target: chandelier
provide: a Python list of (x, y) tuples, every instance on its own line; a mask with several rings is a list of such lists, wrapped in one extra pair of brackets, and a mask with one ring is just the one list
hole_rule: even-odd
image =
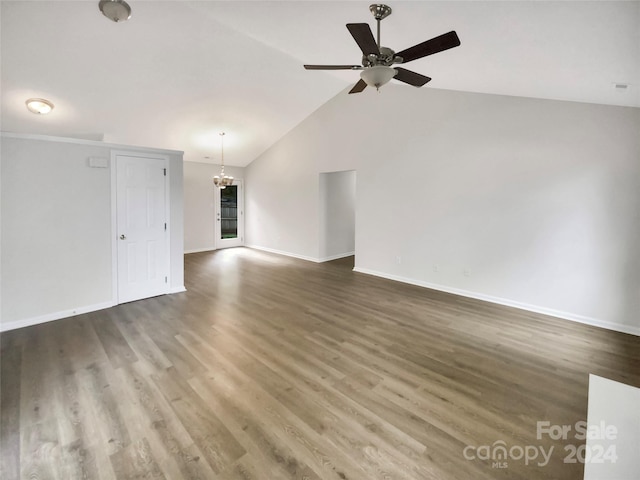
[(225, 132), (220, 132), (221, 140), (221, 172), (219, 176), (213, 176), (213, 184), (221, 189), (223, 189), (233, 184), (233, 177), (225, 175), (224, 170), (224, 138)]

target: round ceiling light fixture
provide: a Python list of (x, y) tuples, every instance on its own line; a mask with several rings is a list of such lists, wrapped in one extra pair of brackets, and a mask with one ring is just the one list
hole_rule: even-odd
[(54, 108), (54, 104), (46, 99), (38, 98), (30, 98), (25, 102), (28, 110), (34, 114), (45, 115), (51, 112)]
[(106, 17), (115, 22), (126, 21), (131, 17), (131, 9), (129, 5), (123, 0), (100, 0), (99, 4), (99, 8), (102, 13)]

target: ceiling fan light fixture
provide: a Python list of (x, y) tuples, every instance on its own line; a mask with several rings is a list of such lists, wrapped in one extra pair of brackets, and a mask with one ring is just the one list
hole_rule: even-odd
[(53, 103), (45, 99), (39, 98), (30, 98), (25, 102), (28, 110), (34, 114), (45, 115), (51, 112), (54, 107)]
[(99, 4), (99, 8), (102, 13), (106, 17), (115, 22), (126, 21), (131, 17), (131, 9), (129, 5), (123, 0), (100, 0)]
[(375, 66), (369, 67), (361, 72), (361, 77), (367, 85), (378, 89), (387, 83), (396, 75), (397, 71), (392, 67), (381, 65), (377, 65)]

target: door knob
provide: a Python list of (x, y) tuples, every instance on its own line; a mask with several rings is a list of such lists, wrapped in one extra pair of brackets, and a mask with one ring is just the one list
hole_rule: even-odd
[(122, 235), (121, 233), (120, 238), (122, 240), (126, 239), (126, 237), (123, 233)]

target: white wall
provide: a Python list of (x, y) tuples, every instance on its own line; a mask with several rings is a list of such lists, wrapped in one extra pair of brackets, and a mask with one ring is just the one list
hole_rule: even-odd
[[(315, 113), (245, 169), (245, 237), (247, 245), (284, 253), (311, 260), (317, 260), (319, 253), (319, 184), (318, 177), (319, 171), (328, 171), (315, 164), (316, 156), (303, 147), (306, 138), (310, 143), (310, 148), (318, 141), (313, 138), (313, 128), (304, 136), (305, 128), (314, 123)], [(321, 135), (321, 129), (314, 132)], [(345, 169), (336, 167), (334, 171)]]
[(160, 153), (169, 157), (170, 199), (171, 291), (184, 290), (183, 250), (182, 155), (178, 152), (109, 145), (98, 142), (44, 137), (3, 134), (1, 148), (1, 216), (2, 220), (1, 283), (2, 305), (0, 327), (5, 330), (110, 306), (114, 301), (112, 269), (112, 233), (111, 168), (90, 168), (89, 157), (99, 157), (109, 162), (112, 150), (135, 152)]
[[(220, 166), (212, 164), (195, 162), (184, 162), (184, 252), (189, 253), (216, 249), (214, 232), (215, 224), (215, 210), (213, 177), (220, 174)], [(237, 179), (242, 180), (244, 176), (244, 168), (240, 167), (225, 166), (225, 173)]]
[(321, 173), (319, 177), (320, 184), (319, 189), (320, 198), (319, 219), (319, 256), (321, 260), (335, 259), (355, 254), (355, 221), (356, 171), (337, 172)]
[(184, 210), (183, 156), (183, 152), (171, 151), (165, 151), (169, 158), (170, 217), (170, 289), (171, 293), (175, 293), (185, 291), (184, 280)]
[[(388, 85), (378, 94), (367, 91), (359, 95), (339, 94), (247, 167), (247, 235), (250, 244), (313, 259), (319, 250), (319, 172), (356, 169), (358, 181), (356, 205), (356, 266), (358, 270), (640, 334), (640, 214), (640, 109), (468, 93)], [(402, 204), (402, 208), (387, 201), (392, 191)]]
[[(640, 388), (618, 382), (591, 374), (589, 378), (588, 410), (587, 419), (587, 432), (591, 433), (586, 440), (586, 449), (593, 454), (592, 461), (585, 462), (584, 469), (584, 480), (593, 480), (632, 479), (637, 478), (640, 470), (640, 458), (637, 453), (640, 439)], [(569, 435), (569, 443), (576, 433), (574, 429)], [(578, 445), (581, 441), (574, 441)]]

